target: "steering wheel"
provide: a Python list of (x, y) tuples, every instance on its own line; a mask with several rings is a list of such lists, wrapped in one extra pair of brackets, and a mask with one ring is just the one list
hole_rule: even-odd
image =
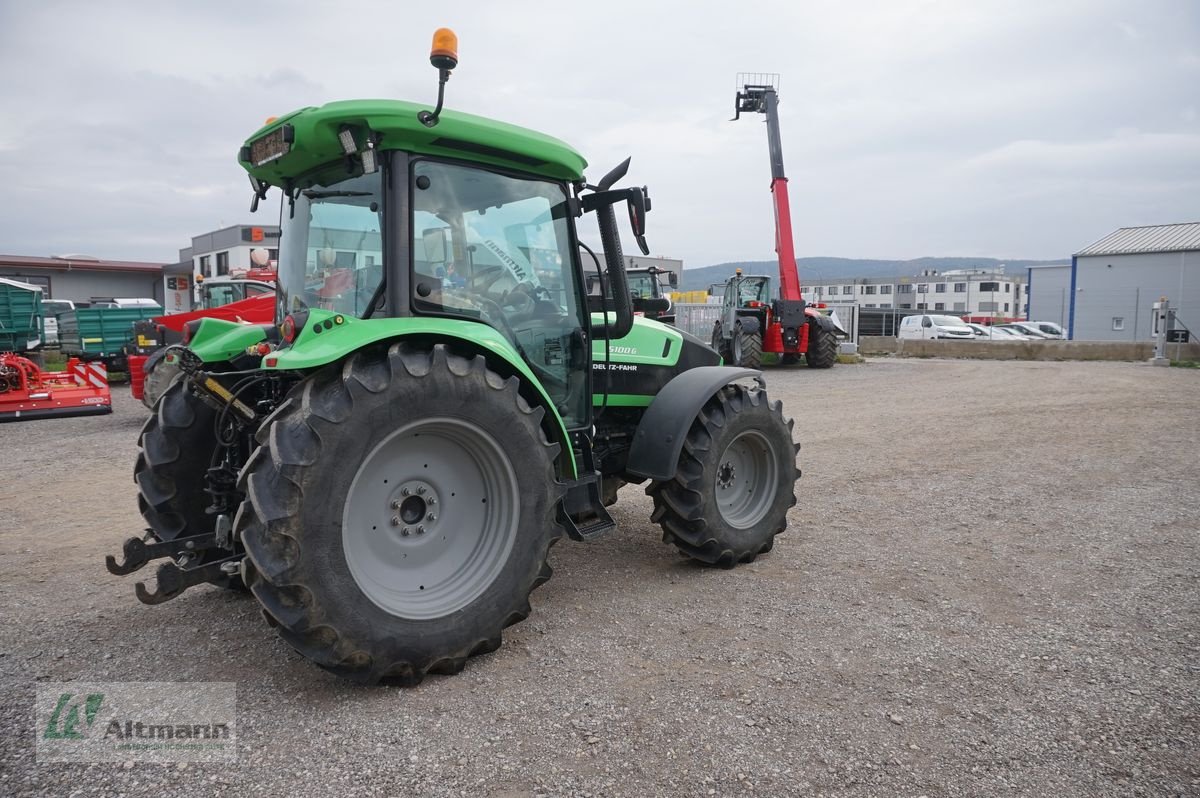
[(506, 271), (503, 267), (496, 265), (475, 266), (471, 277), (467, 282), (466, 286), (471, 292), (482, 294), (486, 296), (491, 295), (490, 289), (495, 283), (506, 275)]
[(530, 291), (536, 291), (536, 288), (526, 283), (519, 283), (511, 290), (499, 292), (491, 290), (496, 283), (510, 274), (503, 267), (495, 265), (483, 265), (476, 268), (467, 284), (467, 289), (477, 296), (495, 304), (510, 321), (518, 321), (532, 315), (536, 305), (535, 297), (530, 295)]

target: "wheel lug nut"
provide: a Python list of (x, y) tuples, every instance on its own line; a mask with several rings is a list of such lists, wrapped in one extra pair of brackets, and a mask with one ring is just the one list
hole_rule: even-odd
[(393, 516), (390, 521), (391, 525), (395, 526), (399, 526), (401, 523), (401, 519), (397, 516)]
[(436, 505), (437, 501), (436, 497), (431, 497), (426, 501), (430, 505)]
[(423, 495), (426, 491), (425, 487), (420, 485), (417, 489), (417, 493)]
[(390, 505), (392, 509), (400, 509), (401, 503), (397, 500), (393, 500)]
[(422, 534), (426, 531), (424, 526), (420, 524), (417, 528), (417, 534)]
[(436, 521), (437, 519), (436, 515), (432, 513), (428, 513), (425, 519), (431, 522)]
[(402, 536), (408, 536), (411, 534), (411, 530), (407, 527), (404, 527), (401, 531)]
[(411, 491), (409, 487), (405, 487), (401, 490), (402, 495), (407, 496), (411, 495)]

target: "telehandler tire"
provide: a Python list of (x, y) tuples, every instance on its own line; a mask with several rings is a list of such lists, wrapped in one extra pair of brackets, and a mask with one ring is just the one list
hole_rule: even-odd
[(728, 364), (731, 359), (728, 343), (724, 337), (720, 322), (715, 322), (710, 345), (722, 358)]
[(817, 324), (809, 322), (809, 332), (808, 351), (805, 355), (807, 365), (811, 368), (823, 369), (832, 367), (837, 362), (838, 348), (838, 341), (836, 335)]
[(784, 418), (780, 401), (771, 402), (763, 389), (731, 385), (722, 389), (705, 404), (688, 430), (674, 479), (654, 482), (647, 488), (655, 507), (651, 520), (663, 528), (664, 541), (676, 545), (684, 554), (703, 563), (726, 568), (750, 562), (773, 547), (774, 537), (786, 529), (788, 509), (796, 504), (794, 487), (801, 474), (794, 464), (800, 446), (792, 441), (792, 421)]
[(445, 344), (426, 346), (399, 341), (388, 348), (372, 346), (314, 374), (296, 387), (258, 432), (259, 445), (239, 478), (247, 494), (233, 526), (248, 552), (243, 568), (248, 586), (283, 639), (304, 656), (333, 673), (361, 683), (418, 684), (427, 673), (458, 673), (471, 655), (495, 651), (502, 643), (502, 630), (530, 614), (529, 593), (550, 577), (547, 550), (564, 532), (555, 512), (562, 494), (554, 467), (561, 447), (550, 443), (542, 427), (544, 409), (530, 406), (520, 394), (518, 378), (497, 375), (482, 356), (455, 355)]
[(735, 328), (731, 345), (732, 349), (731, 365), (739, 367), (757, 369), (761, 367), (762, 353), (762, 337), (760, 332), (749, 333), (745, 331), (740, 323)]

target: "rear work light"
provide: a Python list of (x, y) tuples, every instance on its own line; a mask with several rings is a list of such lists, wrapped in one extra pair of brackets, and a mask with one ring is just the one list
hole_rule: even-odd
[(182, 341), (185, 346), (189, 345), (202, 320), (199, 319), (187, 322), (184, 326), (182, 334)]
[(297, 332), (297, 326), (293, 317), (289, 315), (284, 320), (280, 327), (280, 335), (287, 344), (291, 344), (295, 339)]

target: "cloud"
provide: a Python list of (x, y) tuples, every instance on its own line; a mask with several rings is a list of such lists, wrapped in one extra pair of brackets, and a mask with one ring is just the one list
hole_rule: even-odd
[(278, 208), (249, 216), (246, 178), (234, 159), (239, 145), (266, 117), (337, 99), (377, 96), (433, 102), (437, 81), (425, 58), (432, 29), (448, 23), (459, 32), (461, 63), (448, 86), (449, 106), (545, 131), (574, 144), (589, 158), (593, 180), (625, 156), (634, 156), (629, 182), (648, 184), (654, 201), (648, 236), (654, 249), (698, 266), (723, 260), (771, 258), (774, 238), (765, 134), (758, 118), (731, 123), (734, 74), (748, 69), (782, 73), (782, 129), (799, 254), (891, 257), (948, 254), (1061, 257), (1119, 225), (1195, 218), (1197, 119), (1194, 88), (1200, 63), (1200, 5), (1159, 0), (1140, 3), (1135, 18), (1119, 0), (813, 3), (608, 2), (602, 5), (463, 1), (452, 6), (415, 6), (372, 0), (334, 8), (266, 0), (251, 4), (223, 0), (202, 4), (48, 2), (0, 5), (0, 66), (7, 78), (0, 92), (0, 179), (5, 187), (6, 212), (0, 219), (0, 249), (23, 255), (75, 250), (111, 257), (170, 260), (194, 236), (224, 224), (269, 220)]

